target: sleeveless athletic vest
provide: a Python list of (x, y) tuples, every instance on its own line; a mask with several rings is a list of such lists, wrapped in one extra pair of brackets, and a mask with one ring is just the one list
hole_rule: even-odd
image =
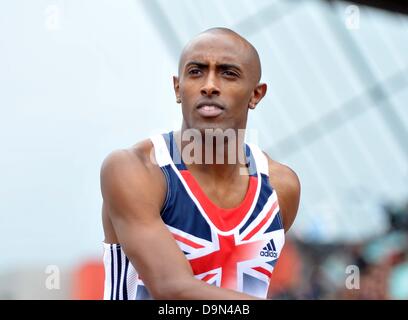
[[(244, 199), (237, 207), (229, 209), (220, 208), (211, 201), (202, 190), (183, 162), (173, 136), (173, 132), (151, 137), (157, 162), (165, 176), (167, 183), (167, 192), (161, 215), (163, 221), (190, 263), (195, 277), (212, 285), (247, 293), (262, 298), (266, 298), (271, 275), (284, 244), (284, 231), (276, 192), (270, 184), (267, 158), (257, 146), (252, 144), (245, 144), (249, 175), (249, 186)], [(119, 244), (104, 244), (104, 262), (105, 272), (104, 299), (151, 299), (150, 294)]]

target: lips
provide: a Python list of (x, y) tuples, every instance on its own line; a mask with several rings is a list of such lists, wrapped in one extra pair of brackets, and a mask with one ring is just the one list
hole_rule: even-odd
[(202, 103), (198, 105), (197, 110), (200, 115), (207, 118), (216, 117), (220, 115), (224, 110), (225, 109), (221, 106), (217, 104), (211, 103), (205, 104), (207, 103)]

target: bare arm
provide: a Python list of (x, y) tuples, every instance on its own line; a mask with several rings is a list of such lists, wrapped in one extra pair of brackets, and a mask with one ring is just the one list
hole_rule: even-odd
[(215, 287), (195, 278), (189, 263), (165, 225), (160, 216), (160, 211), (163, 200), (156, 194), (163, 188), (157, 176), (161, 173), (159, 168), (145, 163), (142, 155), (130, 150), (115, 151), (105, 159), (101, 169), (101, 187), (104, 205), (107, 209), (116, 235), (125, 253), (135, 268), (154, 299), (249, 299), (256, 298), (251, 296), (231, 290)]
[(279, 163), (273, 160), (267, 155), (269, 162), (270, 180), (272, 185), (276, 190), (283, 221), (285, 233), (290, 229), (297, 215), (300, 200), (301, 188), (299, 178), (295, 172), (287, 166)]

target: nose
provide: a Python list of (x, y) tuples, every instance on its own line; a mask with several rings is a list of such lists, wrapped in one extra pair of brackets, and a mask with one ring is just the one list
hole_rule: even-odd
[(215, 76), (210, 73), (206, 78), (204, 83), (201, 89), (201, 94), (204, 96), (210, 97), (213, 95), (220, 95), (220, 90), (216, 82)]

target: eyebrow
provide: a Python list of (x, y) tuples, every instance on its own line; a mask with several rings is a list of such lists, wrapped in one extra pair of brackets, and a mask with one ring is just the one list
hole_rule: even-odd
[[(242, 70), (238, 65), (234, 64), (224, 63), (220, 63), (222, 64), (217, 64), (216, 67), (222, 69), (222, 70), (231, 69), (235, 69), (241, 72), (242, 72)], [(207, 68), (209, 64), (197, 61), (189, 61), (185, 66), (185, 68), (187, 68), (192, 65), (194, 65), (201, 68)]]

